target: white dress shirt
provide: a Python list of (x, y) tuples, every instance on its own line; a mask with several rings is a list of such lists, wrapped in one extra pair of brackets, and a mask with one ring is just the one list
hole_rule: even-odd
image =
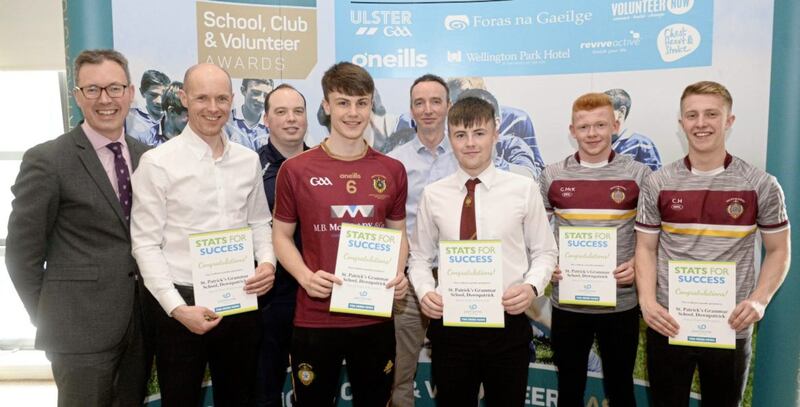
[(217, 159), (213, 158), (211, 149), (188, 125), (180, 135), (143, 155), (132, 177), (133, 200), (131, 227), (133, 255), (136, 259), (146, 286), (168, 314), (185, 302), (172, 284), (192, 286), (192, 264), (188, 240), (190, 234), (245, 227), (252, 228), (255, 257), (258, 262), (276, 264), (271, 242), (270, 214), (264, 190), (259, 159), (256, 153), (223, 137), (224, 147), (223, 154)]
[[(558, 251), (545, 211), (537, 183), (531, 178), (496, 169), (490, 166), (477, 177), (481, 182), (475, 188), (475, 207), (477, 240), (500, 240), (502, 248), (503, 291), (516, 284), (527, 283), (535, 287), (537, 294), (541, 296), (557, 263)], [(408, 275), (419, 299), (436, 288), (431, 271), (434, 260), (438, 254), (440, 240), (459, 240), (462, 205), (467, 192), (465, 184), (471, 177), (459, 167), (455, 173), (428, 186), (424, 190), (418, 208), (416, 229), (411, 241), (411, 256)]]

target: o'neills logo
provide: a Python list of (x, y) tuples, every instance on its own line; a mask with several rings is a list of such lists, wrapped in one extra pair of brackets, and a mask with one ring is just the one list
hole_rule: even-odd
[(356, 54), (352, 57), (351, 62), (365, 68), (422, 68), (428, 66), (427, 54), (417, 53), (416, 48), (399, 48), (395, 54), (380, 54), (362, 53)]
[(625, 196), (624, 188), (619, 186), (616, 186), (611, 189), (610, 199), (611, 198), (615, 203), (619, 204), (623, 202), (625, 198), (626, 194)]
[(361, 179), (361, 175), (357, 172), (352, 172), (354, 173), (346, 174), (340, 174), (339, 177), (341, 179)]
[(744, 209), (743, 200), (738, 198), (734, 198), (729, 200), (726, 210), (727, 212), (732, 218), (737, 219), (744, 213)]

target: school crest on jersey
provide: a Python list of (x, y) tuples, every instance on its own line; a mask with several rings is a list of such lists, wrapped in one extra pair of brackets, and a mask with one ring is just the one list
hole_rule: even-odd
[(308, 386), (314, 381), (315, 375), (312, 366), (306, 363), (301, 363), (298, 367), (297, 378), (303, 385)]
[(616, 203), (618, 204), (622, 203), (625, 199), (626, 196), (624, 188), (619, 186), (616, 186), (611, 188), (610, 198)]
[(370, 178), (372, 179), (372, 184), (375, 191), (379, 194), (383, 194), (385, 191), (387, 187), (387, 181), (385, 177), (381, 175), (374, 175)]
[(744, 204), (743, 206), (744, 201), (738, 198), (733, 199), (729, 200), (726, 210), (729, 215), (734, 219), (738, 219), (744, 212)]

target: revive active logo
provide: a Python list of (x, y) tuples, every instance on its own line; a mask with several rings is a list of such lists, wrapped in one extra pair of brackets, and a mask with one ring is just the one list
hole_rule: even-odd
[(593, 54), (606, 54), (623, 52), (627, 52), (628, 49), (640, 46), (641, 42), (641, 33), (631, 30), (630, 30), (627, 36), (620, 38), (586, 41), (580, 43), (579, 48), (583, 50), (588, 50)]

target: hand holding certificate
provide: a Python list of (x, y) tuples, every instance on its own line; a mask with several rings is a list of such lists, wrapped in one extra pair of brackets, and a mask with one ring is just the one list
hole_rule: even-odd
[(502, 303), (503, 285), (501, 241), (466, 240), (468, 241), (439, 241), (439, 286), (444, 305), (443, 326), (498, 328), (504, 327), (504, 311)]
[(728, 318), (735, 305), (735, 289), (736, 263), (730, 262), (669, 261), (669, 313), (678, 323), (680, 327), (679, 333), (673, 338), (669, 338), (669, 343), (675, 345), (735, 349), (735, 331), (729, 326)]
[(394, 299), (394, 288), (386, 288), (386, 285), (396, 277), (403, 232), (398, 230), (363, 226), (344, 223), (341, 226), (335, 273), (344, 283), (340, 285), (334, 284), (329, 311), (355, 314), (390, 317)]
[(562, 279), (559, 283), (558, 299), (560, 304), (616, 307), (616, 289), (617, 283), (613, 273), (617, 265), (617, 249), (616, 228), (600, 227), (571, 227), (561, 226), (559, 230), (559, 267), (562, 272)]
[(193, 280), (194, 294), (196, 305), (206, 307), (221, 316), (257, 310), (257, 296), (253, 294), (247, 294), (244, 289), (246, 279), (254, 274), (254, 255), (252, 237), (252, 232), (250, 228), (242, 228), (189, 235), (190, 250), (193, 262)]

